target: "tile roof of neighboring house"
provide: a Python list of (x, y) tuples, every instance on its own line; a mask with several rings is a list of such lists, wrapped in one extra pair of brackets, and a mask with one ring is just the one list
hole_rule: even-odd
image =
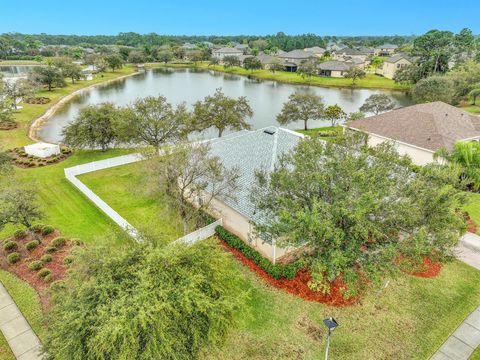
[(341, 54), (346, 55), (365, 55), (358, 50), (353, 48), (345, 48), (343, 49), (338, 50), (335, 52)]
[(244, 59), (250, 58), (255, 56), (251, 55), (242, 55), (244, 54), (238, 56), (239, 59), (242, 63), (246, 60)]
[(262, 53), (260, 53), (257, 57), (263, 65), (264, 64), (270, 64), (274, 63), (276, 59), (278, 59), (277, 57), (269, 55)]
[(350, 58), (345, 62), (350, 62), (355, 64), (357, 65), (366, 63), (365, 62), (365, 61), (361, 59), (357, 58)]
[(292, 59), (306, 59), (310, 58), (314, 56), (314, 54), (308, 51), (301, 50), (295, 49), (297, 50), (292, 50), (292, 51), (277, 55), (281, 58)]
[(451, 150), (456, 142), (460, 140), (480, 136), (480, 117), (468, 114), (457, 108), (442, 102), (435, 102), (415, 105), (395, 110), (378, 115), (369, 117), (351, 122), (348, 126), (349, 127), (371, 133), (433, 151), (443, 148)]
[[(256, 214), (256, 210), (250, 199), (250, 194), (252, 186), (255, 182), (255, 172), (258, 170), (264, 170), (271, 171), (278, 162), (280, 156), (285, 153), (293, 149), (301, 140), (304, 136), (301, 134), (282, 128), (272, 126), (254, 131), (241, 131), (219, 138), (211, 140), (211, 146), (210, 153), (214, 156), (218, 156), (226, 168), (238, 168), (240, 172), (240, 177), (238, 181), (238, 188), (236, 191), (236, 199), (220, 199), (227, 205), (251, 220), (262, 220)], [(269, 135), (266, 130), (274, 133)]]
[(358, 50), (360, 54), (366, 55), (370, 55), (374, 53), (374, 48), (368, 47), (361, 47), (356, 49)]
[(313, 46), (315, 47), (305, 48), (304, 51), (310, 52), (314, 54), (321, 55), (326, 51), (325, 49), (318, 46)]
[(399, 53), (392, 56), (385, 60), (385, 62), (391, 63), (395, 63), (402, 59), (405, 59), (411, 62), (412, 62), (416, 59), (414, 58), (402, 53)]
[(349, 64), (343, 61), (331, 60), (318, 64), (320, 65), (318, 66), (320, 70), (333, 71), (345, 71), (351, 68), (353, 64)]
[(241, 50), (243, 50), (248, 48), (250, 47), (246, 44), (239, 44), (235, 45), (235, 48)]
[(239, 55), (243, 54), (243, 51), (240, 50), (235, 48), (224, 47), (213, 51), (215, 53), (236, 54)]
[(384, 45), (377, 46), (376, 49), (397, 49), (398, 47), (397, 45), (391, 44), (382, 44)]

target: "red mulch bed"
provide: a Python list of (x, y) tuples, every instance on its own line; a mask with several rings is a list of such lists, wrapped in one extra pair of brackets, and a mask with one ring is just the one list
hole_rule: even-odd
[(421, 265), (419, 270), (407, 271), (409, 270), (402, 269), (402, 272), (406, 273), (406, 274), (418, 277), (425, 278), (431, 278), (436, 277), (440, 273), (442, 268), (442, 264), (439, 262), (435, 262), (433, 261), (427, 257), (423, 257), (423, 261)]
[(468, 216), (466, 220), (467, 224), (467, 231), (475, 234), (477, 231), (477, 227), (473, 220), (472, 220), (470, 216)]
[(6, 122), (0, 123), (0, 130), (4, 130), (6, 131), (15, 129), (19, 127), (19, 124), (16, 122), (12, 121), (8, 121)]
[(46, 104), (50, 102), (51, 100), (50, 98), (44, 97), (31, 97), (23, 99), (24, 103), (31, 104)]
[(342, 296), (346, 286), (340, 279), (336, 279), (330, 286), (330, 293), (328, 294), (311, 290), (308, 286), (311, 276), (307, 269), (303, 269), (298, 272), (295, 278), (291, 279), (282, 278), (277, 280), (262, 269), (252, 260), (248, 258), (240, 251), (232, 247), (221, 239), (217, 237), (221, 244), (246, 266), (248, 267), (266, 282), (275, 287), (306, 300), (310, 301), (317, 302), (336, 307), (347, 306), (355, 304), (359, 301), (359, 298), (350, 298), (346, 299)]
[[(28, 270), (28, 266), (32, 261), (39, 260), (45, 253), (45, 248), (49, 246), (53, 239), (61, 235), (57, 231), (46, 236), (38, 235), (41, 239), (40, 244), (30, 252), (25, 248), (25, 244), (35, 239), (29, 233), (26, 238), (18, 240), (11, 239), (18, 245), (16, 250), (7, 252), (3, 250), (3, 244), (7, 239), (2, 242), (2, 247), (0, 250), (0, 266), (1, 268), (14, 274), (26, 282), (36, 290), (40, 297), (43, 308), (48, 310), (48, 301), (46, 291), (49, 287), (51, 283), (44, 281), (41, 277), (37, 275), (37, 271)], [(65, 257), (70, 253), (73, 243), (67, 240), (65, 244), (50, 254), (53, 261), (44, 263), (43, 267), (52, 270), (53, 281), (64, 279), (65, 271), (69, 268), (63, 262)], [(21, 260), (14, 264), (9, 264), (6, 260), (7, 255), (13, 252), (18, 252), (21, 256)]]

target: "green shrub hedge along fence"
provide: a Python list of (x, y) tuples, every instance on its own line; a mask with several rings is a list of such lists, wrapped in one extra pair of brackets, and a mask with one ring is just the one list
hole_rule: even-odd
[(256, 250), (251, 247), (238, 237), (224, 229), (222, 226), (217, 226), (215, 229), (216, 234), (230, 246), (242, 252), (245, 256), (253, 261), (263, 270), (276, 279), (284, 278), (293, 279), (299, 270), (305, 266), (305, 264), (301, 259), (288, 264), (274, 264), (264, 257)]

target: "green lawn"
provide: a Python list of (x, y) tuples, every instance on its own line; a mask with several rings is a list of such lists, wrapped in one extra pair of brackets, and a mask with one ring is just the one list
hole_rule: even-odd
[[(38, 191), (41, 207), (45, 216), (41, 222), (52, 225), (60, 230), (67, 237), (79, 238), (88, 243), (96, 243), (103, 236), (119, 229), (107, 216), (92, 203), (69, 182), (65, 178), (63, 168), (125, 154), (133, 150), (116, 149), (105, 152), (97, 151), (86, 151), (78, 150), (64, 162), (40, 168), (22, 169), (15, 169), (20, 181), (35, 183)], [(13, 229), (8, 227), (0, 233), (0, 239), (10, 235)], [(118, 237), (116, 242), (123, 243), (125, 239)]]
[[(0, 281), (5, 287), (14, 300), (26, 319), (40, 338), (42, 338), (45, 330), (42, 326), (42, 311), (39, 297), (35, 290), (26, 283), (15, 276), (3, 270), (0, 270)], [(0, 358), (6, 360), (14, 360), (15, 358), (2, 334), (0, 333)]]
[(314, 128), (306, 130), (296, 130), (297, 132), (310, 136), (318, 136), (323, 139), (329, 141), (327, 140), (331, 140), (335, 138), (335, 136), (327, 136), (330, 134), (334, 135), (336, 134), (340, 134), (342, 131), (342, 127), (338, 125), (336, 126), (331, 126)]
[(475, 114), (480, 115), (480, 105), (470, 105), (462, 107), (462, 110), (469, 112), (473, 114)]
[(85, 174), (77, 177), (99, 196), (109, 205), (130, 223), (139, 230), (156, 235), (167, 241), (174, 240), (183, 235), (183, 225), (177, 213), (161, 205), (165, 202), (157, 195), (148, 194), (146, 190), (147, 185), (142, 167), (145, 163), (141, 162), (121, 166)]
[[(205, 359), (322, 359), (325, 351), (325, 330), (321, 319), (332, 316), (336, 318), (340, 325), (332, 336), (331, 359), (428, 359), (465, 318), (480, 303), (480, 272), (462, 263), (456, 261), (446, 265), (439, 276), (433, 279), (422, 279), (404, 275), (394, 281), (382, 292), (373, 291), (363, 299), (360, 305), (341, 308), (327, 307), (321, 304), (304, 301), (269, 286), (244, 267), (238, 263), (238, 268), (245, 278), (244, 286), (250, 295), (245, 307), (237, 316), (237, 327), (229, 333), (226, 343), (219, 350), (208, 355)], [(322, 334), (321, 341), (314, 337), (317, 333)], [(309, 323), (307, 327), (298, 323)]]
[[(268, 70), (258, 70), (252, 71), (239, 67), (232, 67), (227, 69), (220, 65), (210, 65), (204, 61), (196, 64), (191, 63), (167, 64), (148, 64), (152, 67), (158, 66), (175, 67), (194, 67), (208, 69), (226, 73), (250, 76), (262, 79), (302, 85), (311, 85), (325, 87), (352, 87), (352, 79), (314, 76), (310, 79), (302, 77), (296, 73), (280, 71), (273, 73)], [(368, 74), (365, 78), (357, 80), (355, 86), (357, 88), (369, 88), (388, 89), (407, 90), (410, 86), (395, 83), (394, 81), (374, 74)]]
[(469, 202), (463, 207), (463, 210), (467, 211), (474, 222), (477, 226), (478, 230), (477, 231), (480, 235), (480, 194), (478, 193), (473, 193), (469, 192), (468, 195)]
[(124, 66), (122, 69), (115, 72), (108, 72), (95, 75), (94, 79), (90, 81), (80, 81), (73, 84), (67, 79), (67, 86), (62, 88), (57, 88), (51, 91), (45, 90), (39, 91), (35, 96), (43, 97), (47, 97), (51, 99), (49, 103), (42, 105), (20, 103), (23, 108), (15, 112), (15, 120), (19, 122), (20, 127), (16, 129), (7, 131), (0, 131), (0, 145), (5, 148), (10, 148), (22, 146), (33, 142), (28, 137), (29, 126), (34, 120), (44, 114), (46, 110), (59, 101), (62, 97), (82, 88), (116, 78), (122, 76), (134, 73), (135, 69), (130, 66)]

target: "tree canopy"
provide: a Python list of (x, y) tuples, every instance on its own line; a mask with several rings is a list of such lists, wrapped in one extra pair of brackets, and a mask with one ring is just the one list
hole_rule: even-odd
[(395, 108), (395, 103), (388, 95), (382, 94), (373, 94), (368, 97), (360, 108), (360, 111), (377, 115), (382, 112), (386, 112)]
[(463, 194), (452, 185), (454, 176), (447, 169), (437, 166), (426, 167), (414, 174), (410, 169), (410, 160), (399, 157), (392, 144), (384, 143), (370, 149), (362, 134), (348, 134), (334, 143), (315, 138), (303, 141), (290, 153), (284, 155), (276, 169), (270, 175), (263, 171), (257, 172), (257, 182), (250, 197), (258, 209), (260, 221), (254, 224), (256, 233), (264, 240), (270, 242), (275, 241), (281, 247), (299, 247), (305, 249), (304, 256), (312, 273), (311, 288), (318, 290), (328, 291), (331, 282), (338, 278), (346, 282), (349, 291), (355, 292), (369, 282), (378, 283), (385, 274), (395, 274), (397, 270), (396, 259), (403, 256), (420, 261), (424, 255), (441, 259), (452, 255), (452, 249), (465, 227), (464, 221), (457, 211), (464, 199)]
[(324, 114), (324, 104), (321, 97), (313, 93), (295, 92), (289, 96), (288, 101), (284, 103), (280, 114), (277, 115), (277, 121), (282, 125), (297, 121), (304, 121), (304, 129), (308, 130), (308, 120), (319, 120), (323, 118)]
[(123, 248), (111, 247), (95, 247), (75, 252), (75, 261), (65, 280), (52, 286), (52, 309), (49, 314), (47, 334), (44, 348), (52, 359), (90, 360), (105, 359), (145, 360), (150, 359), (198, 359), (202, 352), (219, 344), (224, 338), (233, 321), (233, 312), (242, 304), (243, 294), (239, 287), (239, 278), (228, 255), (211, 240), (206, 240), (191, 246), (179, 244), (156, 247), (148, 245), (134, 245)]

